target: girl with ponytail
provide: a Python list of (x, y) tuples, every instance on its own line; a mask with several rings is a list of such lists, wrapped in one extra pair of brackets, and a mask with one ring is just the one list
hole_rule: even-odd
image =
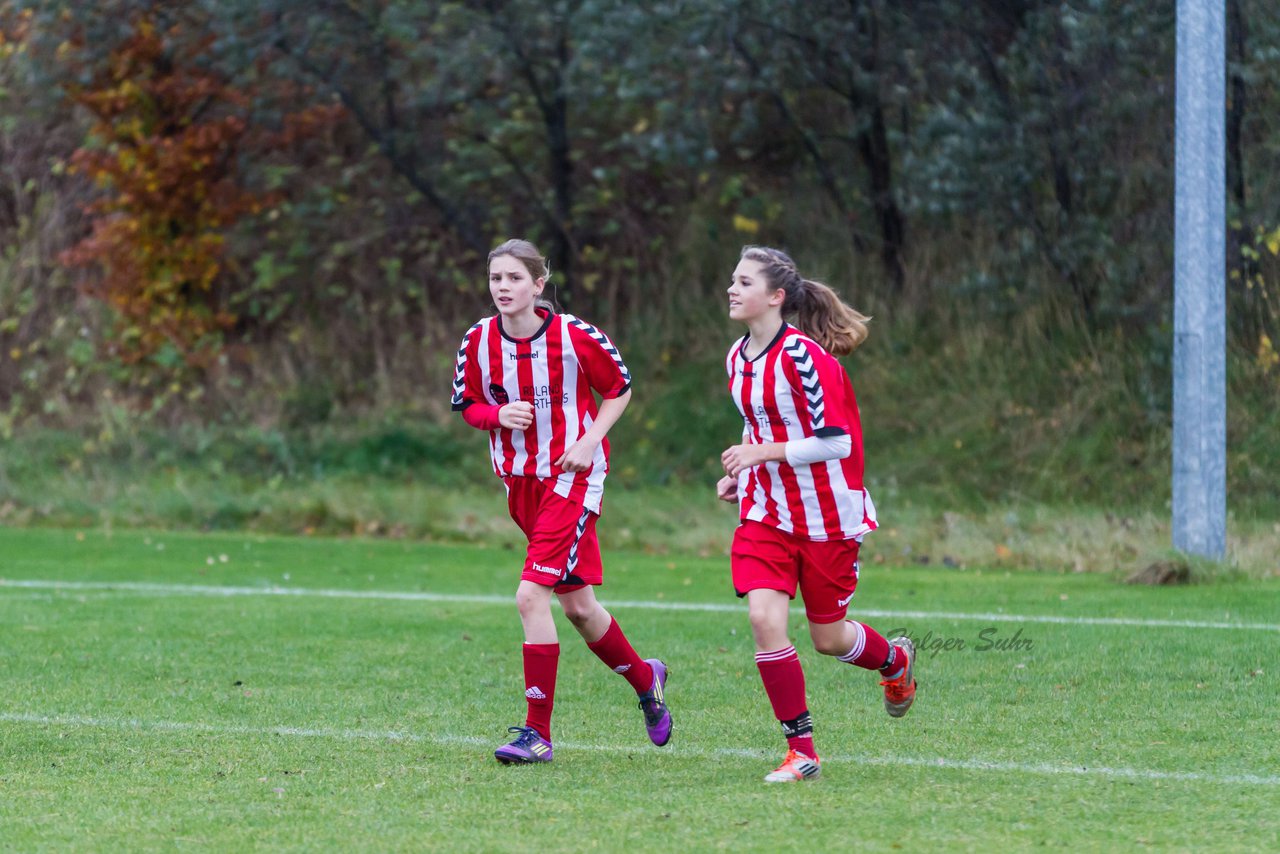
[(725, 450), (720, 458), (726, 474), (717, 485), (718, 498), (739, 504), (740, 525), (735, 532), (731, 554), (732, 579), (737, 596), (747, 598), (759, 672), (789, 748), (783, 764), (763, 778), (770, 783), (815, 779), (820, 773), (802, 667), (787, 632), (789, 603), (799, 589), (804, 601), (810, 636), (817, 652), (883, 675), (885, 709), (892, 718), (904, 716), (915, 699), (914, 646), (907, 636), (887, 640), (868, 625), (845, 618), (858, 582), (858, 557), (861, 539), (877, 527), (875, 507), (864, 487), (860, 418), (851, 381), (835, 357), (849, 354), (867, 338), (869, 318), (844, 303), (828, 285), (801, 277), (793, 260), (780, 250), (750, 245), (743, 250), (728, 291), (730, 317), (746, 325), (749, 332), (732, 346), (726, 359), (729, 390), (745, 421), (742, 442)]
[(833, 289), (823, 283), (801, 277), (793, 260), (780, 250), (754, 246), (744, 247), (741, 258), (759, 265), (761, 274), (772, 286), (786, 293), (780, 310), (783, 316), (794, 316), (796, 326), (833, 356), (846, 356), (867, 339), (869, 318), (843, 302)]

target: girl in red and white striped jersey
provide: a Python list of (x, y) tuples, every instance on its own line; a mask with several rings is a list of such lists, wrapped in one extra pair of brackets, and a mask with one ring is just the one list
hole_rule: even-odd
[(668, 668), (658, 659), (640, 659), (613, 617), (596, 600), (592, 587), (602, 583), (602, 564), (595, 530), (609, 459), (607, 433), (626, 408), (631, 394), (631, 376), (616, 347), (604, 332), (572, 315), (555, 313), (553, 304), (540, 298), (549, 276), (544, 258), (530, 242), (510, 239), (489, 253), (489, 288), (498, 313), (469, 328), (457, 353), (452, 405), (471, 426), (488, 431), (493, 468), (506, 485), (510, 515), (530, 541), (515, 598), (524, 630), (523, 654), (527, 708), (526, 725), (509, 728), (517, 736), (494, 753), (503, 764), (551, 761), (551, 721), (560, 646), (550, 605), (553, 593), (589, 648), (636, 690), (650, 740), (661, 747), (671, 738), (671, 717), (663, 697)]
[(740, 504), (740, 520), (730, 553), (735, 592), (747, 598), (759, 672), (790, 749), (782, 765), (764, 778), (774, 783), (816, 778), (820, 772), (806, 696), (803, 670), (787, 632), (789, 602), (800, 589), (816, 651), (882, 674), (887, 712), (901, 718), (915, 698), (914, 649), (909, 637), (887, 640), (868, 625), (844, 618), (858, 582), (858, 552), (863, 537), (877, 527), (875, 507), (864, 486), (860, 416), (849, 377), (835, 356), (850, 354), (867, 336), (867, 318), (848, 306), (826, 285), (802, 278), (789, 255), (766, 247), (745, 247), (728, 289), (730, 317), (745, 324), (750, 331), (729, 350), (726, 363), (730, 392), (744, 419), (743, 440), (721, 454), (726, 476), (716, 485), (719, 498)]

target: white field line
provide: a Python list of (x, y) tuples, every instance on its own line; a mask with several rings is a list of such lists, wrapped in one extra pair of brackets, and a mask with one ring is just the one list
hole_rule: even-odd
[[(95, 582), (0, 578), (0, 592), (9, 589), (35, 589), (59, 591), (98, 591), (144, 595), (161, 595), (227, 597), (244, 596), (381, 600), (514, 606), (514, 596), (432, 593), (428, 592), (278, 587), (259, 587), (169, 584), (146, 582)], [(1280, 632), (1280, 624), (1243, 622), (1015, 614), (1000, 612), (964, 612), (864, 609), (859, 608), (851, 612), (856, 616), (869, 618), (1115, 626), (1151, 628), (1202, 629)], [(660, 600), (631, 601), (601, 599), (602, 603), (611, 608), (726, 613), (746, 613), (742, 602), (714, 603), (675, 602)]]
[[(314, 738), (344, 741), (371, 741), (415, 743), (445, 746), (462, 745), (488, 748), (493, 743), (476, 737), (445, 734), (423, 735), (394, 730), (338, 729), (282, 726), (256, 727), (171, 721), (149, 721), (133, 718), (109, 718), (73, 715), (51, 715), (0, 713), (0, 723), (71, 728), (124, 730), (146, 733), (198, 733), (221, 736)], [(942, 757), (874, 756), (832, 753), (824, 756), (824, 760), (865, 766), (934, 768), (944, 770), (1110, 778), (1146, 781), (1169, 781), (1223, 785), (1280, 786), (1280, 776), (1247, 773), (1223, 774), (1204, 772), (1165, 771), (1137, 768), (1036, 763), (1016, 763), (975, 759), (953, 759)], [(681, 745), (667, 751), (651, 753), (655, 757), (692, 758), (708, 760), (753, 759), (764, 761), (777, 758), (765, 750), (693, 747)], [(566, 740), (557, 742), (561, 750), (603, 753), (626, 753), (654, 750), (646, 746), (584, 743)]]

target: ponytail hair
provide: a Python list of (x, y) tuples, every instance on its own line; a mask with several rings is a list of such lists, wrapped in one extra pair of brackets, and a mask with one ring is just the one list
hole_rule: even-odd
[(845, 303), (831, 287), (820, 282), (801, 278), (795, 263), (786, 253), (768, 247), (748, 246), (742, 250), (741, 258), (761, 263), (762, 271), (771, 286), (785, 290), (785, 299), (782, 308), (783, 315), (793, 316), (795, 325), (829, 352), (837, 356), (848, 355), (865, 341), (869, 333), (868, 325), (870, 318)]
[(831, 353), (837, 356), (848, 355), (865, 341), (869, 333), (868, 324), (870, 317), (864, 315), (843, 302), (831, 287), (813, 280), (802, 280), (800, 291), (802, 295), (796, 307), (796, 325)]
[[(496, 247), (488, 254), (486, 264), (490, 263), (497, 257), (508, 255), (521, 262), (534, 280), (543, 279), (545, 292), (545, 283), (550, 283), (551, 273), (549, 262), (530, 241), (516, 238), (507, 240)], [(545, 309), (553, 313), (557, 312), (557, 305), (553, 299), (538, 297), (534, 303), (535, 307)]]

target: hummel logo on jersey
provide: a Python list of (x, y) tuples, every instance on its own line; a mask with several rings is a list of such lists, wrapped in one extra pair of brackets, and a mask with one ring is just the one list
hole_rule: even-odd
[(851, 600), (855, 592), (851, 592), (848, 596), (838, 600), (838, 607), (845, 607)]
[(538, 572), (559, 577), (563, 575), (564, 571), (560, 569), (544, 566), (535, 562), (533, 565), (533, 569)]
[(626, 672), (630, 669), (631, 665), (629, 664), (624, 664), (613, 668), (614, 672), (621, 674)]
[(525, 696), (529, 699), (541, 700), (546, 699), (546, 694), (536, 685), (528, 688), (525, 693)]
[(509, 360), (514, 361), (533, 359), (540, 358), (540, 351), (536, 350), (525, 353), (509, 353)]

